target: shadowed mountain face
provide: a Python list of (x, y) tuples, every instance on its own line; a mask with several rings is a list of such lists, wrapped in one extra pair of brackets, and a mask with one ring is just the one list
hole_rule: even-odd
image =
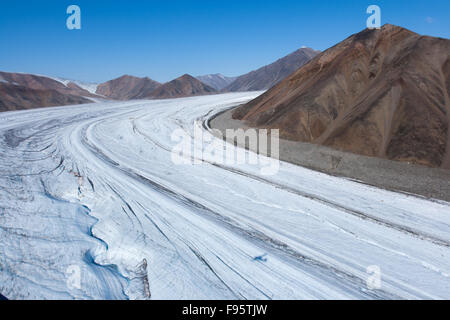
[(57, 80), (48, 77), (37, 75), (30, 74), (16, 73), (0, 72), (0, 82), (19, 85), (30, 89), (41, 90), (55, 90), (62, 94), (67, 94), (80, 96), (85, 97), (99, 97), (95, 95), (84, 89), (72, 82), (68, 81), (67, 85)]
[(239, 77), (229, 85), (222, 90), (225, 92), (255, 91), (262, 90), (266, 90), (277, 84), (316, 56), (320, 52), (309, 48), (302, 48), (271, 64)]
[(80, 104), (92, 102), (85, 97), (98, 97), (71, 82), (66, 85), (56, 80), (47, 77), (28, 74), (0, 72), (0, 111), (9, 111), (43, 107), (68, 105), (75, 104)]
[(386, 24), (381, 30), (364, 30), (324, 52), (275, 87), (246, 105), (235, 110), (232, 117), (246, 121), (251, 125), (259, 127), (279, 128), (282, 138), (319, 144), (355, 153), (450, 169), (450, 40), (421, 36), (403, 28)]
[(151, 92), (161, 85), (161, 84), (149, 78), (140, 78), (126, 75), (116, 79), (111, 80), (99, 85), (97, 89), (96, 93), (115, 100), (121, 100), (142, 99), (148, 97)]
[(197, 79), (209, 86), (219, 91), (229, 85), (238, 78), (236, 77), (227, 77), (221, 74), (212, 74), (210, 75), (198, 76)]
[(152, 92), (148, 98), (160, 99), (177, 98), (184, 97), (205, 95), (217, 93), (215, 89), (203, 83), (197, 79), (189, 75), (186, 74), (176, 79), (166, 83), (160, 86)]
[(0, 82), (0, 112), (9, 111), (29, 109), (43, 107), (58, 106), (80, 104), (88, 103), (92, 101), (82, 97), (70, 94), (65, 94), (53, 89), (47, 89), (41, 90), (37, 89), (33, 89), (19, 85)]

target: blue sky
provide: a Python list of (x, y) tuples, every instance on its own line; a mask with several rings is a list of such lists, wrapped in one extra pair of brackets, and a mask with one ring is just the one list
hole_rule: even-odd
[[(17, 1), (0, 1), (0, 70), (43, 74), (93, 82), (102, 82), (126, 74), (149, 77), (162, 82), (170, 80), (186, 73), (197, 75), (219, 72), (231, 76), (243, 74), (273, 61), (303, 46), (324, 50), (352, 34), (364, 30), (367, 17), (366, 8), (372, 4), (380, 5), (382, 12), (382, 23), (391, 23), (405, 27), (421, 34), (449, 38), (450, 28), (450, 0), (402, 0), (372, 1), (357, 0), (295, 1), (233, 0), (183, 1), (83, 0)], [(71, 3), (81, 7), (82, 29), (70, 31), (66, 28), (66, 9)]]

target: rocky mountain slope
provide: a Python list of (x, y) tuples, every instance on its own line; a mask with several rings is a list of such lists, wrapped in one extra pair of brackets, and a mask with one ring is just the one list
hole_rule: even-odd
[(201, 76), (197, 76), (196, 78), (207, 85), (219, 91), (229, 85), (237, 79), (237, 77), (227, 77), (219, 73), (220, 74), (213, 74)]
[(33, 89), (24, 86), (2, 82), (0, 82), (0, 112), (20, 110), (43, 107), (68, 105), (88, 103), (92, 101), (80, 96), (69, 94), (65, 94), (53, 89)]
[(234, 111), (233, 118), (244, 120), (250, 125), (260, 127), (279, 128), (282, 138), (319, 144), (354, 153), (450, 169), (450, 40), (419, 35), (403, 28), (386, 24), (379, 30), (366, 30), (354, 35), (319, 55), (282, 82), (261, 96)]
[(217, 93), (217, 90), (207, 85), (195, 78), (187, 74), (164, 84), (155, 89), (154, 91), (149, 94), (148, 98), (160, 99), (175, 98), (205, 95)]
[(18, 73), (0, 72), (0, 82), (19, 85), (28, 88), (38, 90), (55, 90), (63, 94), (68, 94), (81, 96), (86, 97), (99, 97), (86, 90), (79, 86), (75, 83), (70, 81), (66, 81), (66, 82), (48, 77), (39, 75), (32, 74)]
[(96, 98), (97, 96), (82, 88), (70, 81), (66, 84), (51, 78), (43, 76), (29, 74), (17, 73), (0, 72), (0, 111), (18, 110), (42, 107), (88, 103), (92, 101), (87, 98)]
[(302, 48), (280, 59), (273, 63), (239, 77), (229, 85), (222, 90), (225, 92), (232, 92), (249, 91), (266, 90), (277, 84), (316, 56), (320, 52), (309, 48)]
[(96, 93), (115, 100), (123, 100), (140, 99), (148, 97), (151, 92), (161, 85), (161, 84), (147, 77), (143, 78), (134, 77), (134, 76), (125, 75), (123, 76), (106, 82), (101, 84), (97, 88)]

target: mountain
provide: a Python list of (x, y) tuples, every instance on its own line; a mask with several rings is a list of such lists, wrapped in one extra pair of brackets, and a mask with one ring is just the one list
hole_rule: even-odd
[(316, 56), (320, 52), (309, 48), (302, 48), (280, 59), (273, 63), (239, 77), (229, 85), (225, 87), (222, 91), (227, 92), (252, 91), (266, 90), (277, 84)]
[(184, 97), (205, 95), (217, 93), (217, 90), (205, 84), (199, 80), (187, 74), (186, 74), (176, 79), (162, 85), (157, 88), (152, 92), (151, 92), (147, 98), (161, 99), (176, 98)]
[(9, 83), (19, 85), (27, 88), (39, 90), (55, 90), (63, 94), (76, 95), (84, 97), (92, 97), (94, 98), (99, 96), (97, 96), (79, 86), (75, 83), (69, 80), (65, 82), (58, 79), (52, 78), (45, 76), (31, 74), (19, 73), (0, 72), (0, 80), (4, 83)]
[(227, 77), (219, 73), (220, 74), (213, 74), (201, 76), (197, 76), (196, 78), (205, 84), (219, 91), (229, 85), (238, 78), (236, 77)]
[(94, 95), (96, 95), (96, 91), (98, 86), (98, 84), (94, 83), (90, 83), (74, 80), (65, 79), (61, 78), (51, 78), (53, 79), (59, 82), (60, 82), (66, 86), (70, 86), (69, 87), (74, 85), (80, 88), (89, 92)]
[(125, 75), (116, 79), (108, 81), (97, 86), (96, 93), (97, 94), (116, 100), (121, 100), (142, 99), (146, 97), (154, 90), (161, 85), (161, 84), (147, 77), (143, 78), (134, 77), (134, 76)]
[(232, 113), (234, 118), (244, 120), (250, 125), (271, 128), (280, 128), (280, 134), (282, 138), (319, 144), (354, 153), (425, 165), (450, 169), (450, 40), (419, 35), (406, 29), (391, 25), (385, 25), (379, 30), (366, 30), (354, 35), (319, 55), (275, 87)]
[(16, 84), (13, 84), (0, 81), (0, 112), (9, 111), (20, 110), (43, 107), (68, 105), (88, 103), (92, 101), (77, 95), (59, 93), (59, 91), (52, 89), (34, 89)]
[(30, 74), (16, 73), (0, 72), (0, 111), (18, 110), (42, 107), (67, 105), (74, 104), (79, 104), (92, 102), (87, 98), (99, 97), (71, 82), (66, 85), (54, 79), (48, 77)]

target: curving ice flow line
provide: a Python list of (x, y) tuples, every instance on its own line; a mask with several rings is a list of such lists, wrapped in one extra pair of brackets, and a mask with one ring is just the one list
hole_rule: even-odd
[[(174, 165), (171, 160), (171, 151), (176, 143), (170, 139), (173, 131), (180, 128), (193, 138), (195, 126), (209, 136), (208, 127), (202, 125), (211, 115), (256, 97), (260, 93), (235, 93), (229, 94), (171, 100), (106, 103), (5, 113), (0, 120), (0, 293), (11, 299), (31, 298), (84, 299), (422, 299), (450, 299), (450, 204), (387, 191), (344, 179), (330, 176), (283, 162), (277, 175), (268, 177), (261, 176), (258, 165), (225, 165), (206, 160), (197, 165)], [(379, 287), (370, 287), (373, 266), (379, 271)]]

